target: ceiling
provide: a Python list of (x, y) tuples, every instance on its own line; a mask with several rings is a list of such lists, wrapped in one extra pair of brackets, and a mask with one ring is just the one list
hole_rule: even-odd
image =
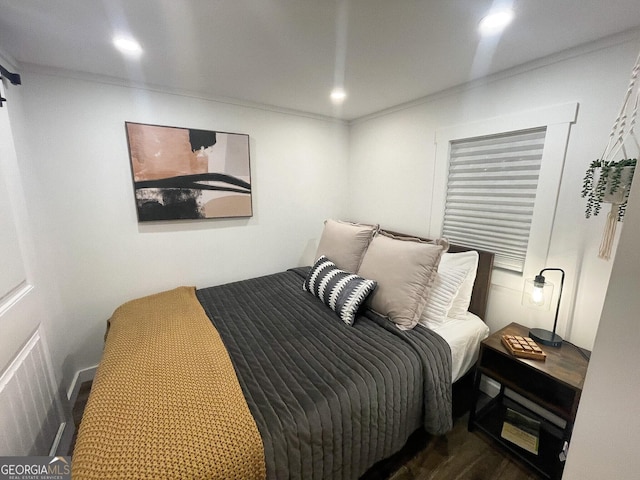
[[(351, 120), (567, 49), (640, 26), (640, 0), (627, 0), (54, 0), (0, 0), (0, 51), (20, 64), (34, 64), (91, 73), (216, 98), (229, 98)], [(517, 17), (500, 38), (481, 39), (477, 31), (478, 22), (493, 6), (512, 5)], [(142, 45), (145, 53), (137, 60), (127, 59), (112, 47), (111, 39), (115, 32), (132, 34)], [(330, 103), (329, 93), (335, 85), (343, 86), (349, 96), (339, 108)]]

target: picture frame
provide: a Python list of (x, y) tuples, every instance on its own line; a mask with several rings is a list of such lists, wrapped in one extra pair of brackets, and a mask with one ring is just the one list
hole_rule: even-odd
[(253, 215), (249, 136), (246, 134), (128, 122), (125, 124), (138, 222), (248, 217)]

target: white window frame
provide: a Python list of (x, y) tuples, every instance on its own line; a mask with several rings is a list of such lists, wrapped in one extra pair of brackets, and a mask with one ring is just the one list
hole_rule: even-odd
[(435, 134), (436, 152), (430, 233), (434, 237), (442, 234), (448, 180), (450, 146), (453, 141), (546, 127), (546, 134), (538, 183), (538, 193), (536, 197), (526, 258), (522, 273), (495, 268), (492, 277), (493, 284), (515, 289), (521, 289), (522, 279), (533, 276), (546, 265), (557, 205), (559, 191), (571, 124), (577, 120), (578, 103), (574, 102), (511, 115), (492, 118), (467, 124), (438, 129)]

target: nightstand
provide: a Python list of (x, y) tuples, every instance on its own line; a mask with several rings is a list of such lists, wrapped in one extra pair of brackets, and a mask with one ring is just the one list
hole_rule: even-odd
[[(475, 374), (472, 405), (469, 417), (469, 430), (478, 429), (508, 450), (545, 478), (555, 479), (561, 477), (565, 462), (559, 458), (564, 446), (570, 439), (587, 369), (588, 362), (575, 345), (566, 343), (556, 348), (540, 345), (547, 356), (545, 362), (516, 357), (510, 354), (501, 343), (501, 336), (507, 334), (528, 337), (528, 327), (513, 323), (491, 335), (482, 342)], [(501, 437), (502, 430), (507, 409), (512, 409), (540, 423), (538, 454), (533, 454)], [(477, 409), (480, 383), (483, 374), (500, 384), (500, 393), (485, 405)], [(505, 388), (518, 395), (505, 394)], [(540, 407), (552, 416), (534, 407)], [(590, 352), (582, 350), (587, 356)]]

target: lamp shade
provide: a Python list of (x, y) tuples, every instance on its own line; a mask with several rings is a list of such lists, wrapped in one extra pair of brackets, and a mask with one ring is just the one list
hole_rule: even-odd
[(560, 289), (559, 290), (557, 304), (555, 310), (555, 317), (552, 331), (536, 328), (530, 330), (529, 335), (533, 340), (547, 346), (558, 347), (562, 345), (563, 339), (555, 333), (556, 331), (559, 310), (565, 274), (564, 270), (557, 268), (544, 268), (534, 279), (525, 279), (521, 304), (531, 308), (544, 309), (549, 310), (553, 295), (553, 284), (547, 281), (543, 274), (545, 271), (555, 271), (561, 273)]
[(554, 287), (553, 283), (546, 281), (541, 282), (538, 280), (539, 276), (538, 277), (526, 279), (525, 282), (522, 295), (521, 304), (526, 307), (544, 310), (549, 310), (552, 302), (553, 293)]

